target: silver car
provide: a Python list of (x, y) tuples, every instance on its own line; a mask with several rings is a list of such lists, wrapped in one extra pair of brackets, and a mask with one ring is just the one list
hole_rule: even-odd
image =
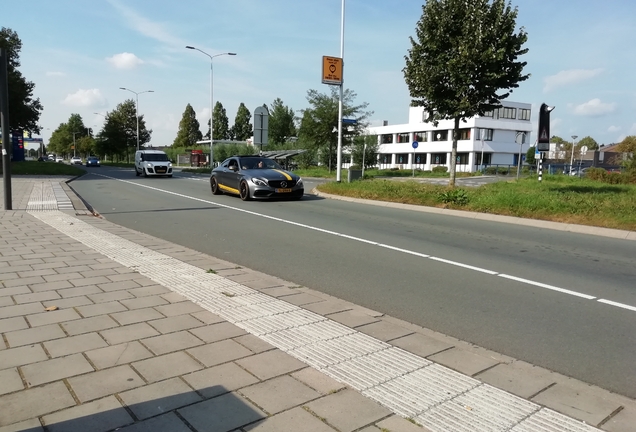
[(286, 171), (272, 159), (258, 156), (234, 156), (227, 159), (211, 172), (210, 183), (212, 194), (217, 195), (223, 193), (228, 193), (239, 196), (244, 201), (252, 199), (265, 199), (278, 197), (298, 200), (302, 198), (304, 193), (304, 186), (301, 178), (294, 173)]

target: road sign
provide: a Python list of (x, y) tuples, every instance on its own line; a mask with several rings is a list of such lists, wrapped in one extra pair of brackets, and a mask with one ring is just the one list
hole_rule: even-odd
[(253, 120), (254, 128), (254, 145), (266, 145), (268, 142), (268, 120), (269, 114), (267, 109), (262, 106), (258, 106), (254, 111), (254, 122)]
[(342, 73), (343, 67), (342, 58), (323, 56), (322, 69), (322, 84), (338, 85), (342, 85)]
[(417, 149), (419, 144), (418, 141), (414, 141), (412, 144), (413, 149)]
[(357, 120), (355, 119), (349, 119), (343, 118), (342, 121), (343, 124), (348, 124), (353, 125), (357, 124)]
[(588, 150), (589, 150), (587, 146), (582, 146), (580, 149), (580, 153), (582, 156), (586, 154)]

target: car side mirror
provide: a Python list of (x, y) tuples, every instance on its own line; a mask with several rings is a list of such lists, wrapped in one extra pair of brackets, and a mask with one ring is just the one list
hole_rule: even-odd
[(238, 167), (234, 165), (232, 165), (228, 167), (229, 169), (229, 170), (233, 171), (237, 171), (238, 169)]

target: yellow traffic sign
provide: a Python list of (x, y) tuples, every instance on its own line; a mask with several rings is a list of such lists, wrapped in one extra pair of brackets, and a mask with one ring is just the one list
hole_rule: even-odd
[(322, 69), (322, 84), (338, 85), (342, 85), (342, 75), (343, 67), (342, 58), (323, 56)]

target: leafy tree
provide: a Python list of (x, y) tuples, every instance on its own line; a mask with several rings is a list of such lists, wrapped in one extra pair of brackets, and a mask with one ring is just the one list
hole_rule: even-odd
[(569, 142), (558, 136), (554, 135), (553, 135), (550, 140), (551, 143), (554, 143), (558, 145), (563, 144), (571, 144), (571, 142)]
[(534, 147), (529, 147), (526, 153), (526, 163), (530, 164), (528, 165), (533, 165), (536, 163), (535, 154), (536, 148)]
[[(90, 128), (86, 128), (83, 122), (81, 115), (75, 113), (71, 115), (66, 123), (61, 123), (52, 134), (49, 144), (49, 150), (59, 155), (80, 154), (92, 151), (93, 145), (92, 138), (90, 138)], [(74, 141), (76, 146), (75, 151), (73, 148)]]
[(22, 47), (22, 43), (16, 32), (3, 26), (0, 32), (0, 46), (6, 49), (7, 61), (9, 117), (10, 127), (13, 130), (21, 130), (30, 132), (34, 134), (40, 133), (41, 129), (38, 123), (43, 107), (38, 98), (33, 99), (33, 92), (35, 88), (35, 83), (26, 80), (18, 69), (20, 67), (19, 54)]
[[(214, 108), (213, 113), (214, 129), (213, 140), (225, 140), (229, 138), (229, 124), (227, 114), (225, 109), (220, 101), (217, 101)], [(206, 140), (210, 138), (210, 122), (208, 119), (208, 131), (205, 136)], [(215, 160), (219, 160), (216, 157), (215, 155)]]
[(617, 151), (622, 152), (632, 153), (636, 153), (636, 135), (632, 135), (626, 137), (621, 141), (617, 147)]
[(403, 70), (406, 83), (409, 89), (413, 106), (422, 106), (427, 114), (427, 120), (437, 125), (440, 119), (454, 119), (454, 125), (449, 185), (455, 186), (457, 144), (460, 122), (476, 115), (481, 115), (500, 106), (502, 100), (506, 99), (514, 88), (530, 76), (522, 73), (525, 63), (516, 60), (529, 50), (522, 48), (528, 37), (524, 29), (516, 30), (517, 10), (504, 0), (428, 0), (423, 7), (423, 13), (416, 27), (417, 40), (411, 37), (411, 48), (405, 57), (406, 65)]
[(597, 150), (599, 147), (598, 143), (590, 136), (587, 136), (583, 138), (576, 144), (580, 148), (584, 146), (587, 146), (589, 150)]
[(352, 150), (353, 164), (362, 167), (364, 158), (364, 169), (378, 165), (377, 164), (378, 147), (378, 139), (377, 135), (362, 135), (354, 137)]
[[(96, 151), (101, 155), (116, 156), (117, 159), (125, 159), (128, 163), (130, 160), (130, 154), (137, 148), (137, 122), (135, 104), (135, 100), (129, 99), (117, 105), (113, 111), (106, 114), (106, 119), (104, 127), (98, 136), (96, 147)], [(139, 144), (140, 148), (150, 141), (152, 130), (147, 130), (143, 115), (139, 117)]]
[(196, 113), (191, 105), (188, 103), (182, 116), (182, 118), (179, 124), (179, 129), (176, 137), (172, 145), (174, 147), (193, 148), (196, 144), (196, 142), (202, 140), (202, 134), (200, 130), (200, 125), (196, 117)]
[(296, 128), (294, 111), (289, 107), (284, 105), (282, 99), (276, 98), (269, 109), (270, 113), (268, 127), (268, 139), (273, 144), (280, 144), (285, 143), (287, 138), (296, 136), (297, 133)]
[(236, 115), (234, 124), (232, 128), (232, 139), (239, 141), (244, 141), (251, 137), (253, 134), (252, 124), (250, 123), (251, 119), (251, 114), (247, 107), (242, 103), (240, 103)]
[[(337, 146), (338, 136), (334, 129), (338, 127), (338, 116), (339, 90), (333, 85), (330, 95), (320, 93), (315, 90), (308, 90), (307, 99), (311, 107), (302, 111), (302, 117), (299, 132), (299, 138), (306, 144), (308, 148), (316, 151), (321, 163), (328, 166), (330, 171), (337, 158)], [(354, 101), (357, 95), (352, 90), (346, 89), (343, 96), (343, 117), (356, 119), (358, 123), (343, 129), (343, 135), (342, 146), (343, 150), (349, 146), (353, 137), (361, 134), (368, 125), (368, 119), (372, 112), (363, 111), (368, 107), (368, 103), (363, 103), (359, 105), (354, 105)]]

